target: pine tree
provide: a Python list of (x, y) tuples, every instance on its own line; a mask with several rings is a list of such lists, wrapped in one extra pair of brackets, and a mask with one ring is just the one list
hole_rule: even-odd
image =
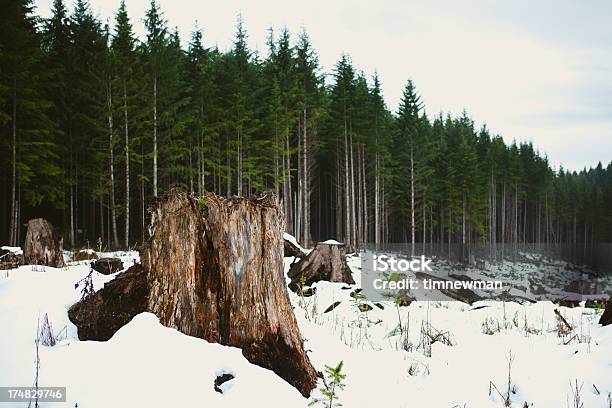
[(8, 145), (10, 152), (8, 163), (10, 163), (10, 201), (8, 238), (11, 245), (17, 245), (20, 239), (21, 212), (24, 204), (35, 207), (45, 203), (57, 207), (62, 205), (61, 169), (58, 165), (58, 160), (56, 139), (58, 135), (57, 125), (50, 119), (51, 103), (45, 97), (49, 79), (44, 68), (45, 59), (40, 46), (42, 39), (36, 28), (36, 19), (32, 14), (33, 5), (27, 0), (21, 0), (2, 5), (3, 17), (0, 26), (0, 124), (3, 133), (10, 136)]
[(114, 35), (112, 39), (111, 50), (115, 67), (115, 88), (119, 90), (119, 95), (117, 106), (118, 117), (122, 119), (122, 128), (124, 140), (123, 146), (124, 152), (125, 178), (124, 215), (125, 219), (124, 228), (124, 247), (129, 248), (130, 236), (130, 155), (132, 148), (130, 137), (130, 133), (134, 128), (131, 116), (135, 108), (136, 96), (139, 90), (135, 79), (138, 74), (137, 57), (135, 50), (136, 42), (131, 23), (129, 19), (124, 1), (122, 1), (116, 15)]

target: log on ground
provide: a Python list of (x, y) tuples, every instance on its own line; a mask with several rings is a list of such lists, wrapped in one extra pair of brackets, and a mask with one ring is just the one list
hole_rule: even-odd
[(291, 280), (289, 287), (294, 291), (299, 291), (302, 286), (309, 286), (318, 281), (342, 282), (350, 284), (354, 284), (351, 271), (346, 260), (346, 250), (345, 245), (332, 243), (317, 243), (312, 251), (298, 262), (293, 264), (289, 270), (288, 275)]

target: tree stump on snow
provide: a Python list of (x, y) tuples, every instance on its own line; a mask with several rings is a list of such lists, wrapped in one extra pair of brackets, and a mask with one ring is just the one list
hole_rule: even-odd
[(346, 249), (344, 244), (323, 242), (324, 243), (317, 243), (312, 251), (298, 262), (293, 264), (289, 270), (288, 275), (291, 280), (289, 287), (294, 291), (299, 291), (302, 285), (309, 286), (315, 282), (323, 280), (333, 282), (342, 282), (350, 284), (355, 284), (351, 272), (346, 260)]
[[(155, 202), (149, 210), (151, 214), (150, 236), (141, 249), (142, 267), (146, 274), (146, 295), (139, 294), (135, 305), (114, 301), (116, 297), (128, 298), (127, 292), (133, 291), (124, 282), (112, 285), (118, 279), (134, 280), (128, 276), (136, 266), (119, 275), (99, 292), (82, 301), (83, 306), (74, 305), (69, 313), (72, 320), (86, 338), (106, 340), (111, 329), (116, 330), (135, 315), (143, 311), (154, 312), (163, 324), (189, 335), (199, 337), (208, 341), (241, 348), (244, 356), (251, 362), (273, 371), (307, 396), (316, 385), (317, 375), (306, 354), (294, 314), (289, 299), (283, 273), (283, 255), (281, 248), (285, 218), (273, 198), (222, 198), (211, 193), (196, 199), (175, 188)], [(105, 318), (95, 323), (105, 325), (110, 330), (95, 330), (88, 326), (86, 310), (94, 309)], [(112, 321), (111, 316), (124, 316), (128, 320), (116, 318)]]
[(611, 325), (612, 323), (612, 300), (608, 300), (606, 307), (602, 316), (600, 319), (599, 324), (603, 325), (604, 326)]
[(26, 236), (24, 252), (24, 259), (26, 264), (46, 265), (47, 266), (60, 268), (64, 266), (63, 254), (62, 247), (63, 241), (56, 233), (52, 225), (47, 220), (40, 218), (29, 220)]

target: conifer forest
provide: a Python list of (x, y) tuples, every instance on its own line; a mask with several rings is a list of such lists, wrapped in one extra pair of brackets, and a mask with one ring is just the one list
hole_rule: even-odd
[[(389, 110), (381, 90), (384, 72), (372, 75), (362, 72), (348, 54), (340, 56), (332, 72), (323, 72), (307, 32), (269, 29), (267, 48), (257, 52), (247, 46), (246, 22), (237, 16), (232, 49), (217, 49), (199, 30), (182, 39), (154, 0), (144, 16), (129, 16), (124, 3), (118, 4), (114, 21), (104, 22), (95, 17), (87, 0), (77, 0), (74, 5), (55, 0), (50, 18), (38, 18), (30, 0), (2, 0), (0, 34), (0, 242), (17, 245), (24, 240), (26, 220), (43, 215), (61, 230), (66, 248), (101, 245), (117, 249), (132, 247), (146, 238), (147, 208), (153, 199), (176, 185), (188, 192), (244, 196), (274, 192), (285, 213), (286, 230), (304, 244), (332, 238), (359, 249), (367, 244), (402, 243), (421, 245), (481, 244), (493, 248), (525, 244), (569, 245), (585, 249), (612, 239), (612, 163), (601, 163), (577, 172), (551, 166), (545, 153), (530, 143), (508, 143), (484, 126), (477, 128), (467, 112), (457, 116), (427, 111), (409, 71), (398, 111)], [(133, 30), (134, 20), (143, 18), (147, 34), (139, 40)]]

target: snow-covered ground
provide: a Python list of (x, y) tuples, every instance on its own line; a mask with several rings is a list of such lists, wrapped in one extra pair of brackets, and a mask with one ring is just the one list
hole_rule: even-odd
[[(318, 371), (344, 361), (345, 388), (337, 394), (344, 407), (503, 407), (510, 372), (510, 401), (512, 407), (573, 407), (575, 397), (570, 384), (578, 385), (580, 398), (586, 408), (595, 407), (609, 408), (612, 389), (612, 326), (602, 328), (597, 322), (602, 311), (585, 307), (567, 308), (544, 302), (524, 304), (484, 301), (470, 305), (453, 301), (417, 301), (404, 308), (388, 301), (375, 303), (362, 299), (355, 291), (359, 286), (359, 256), (348, 256), (357, 285), (318, 282), (314, 296), (302, 298), (289, 292), (310, 359)], [(108, 342), (78, 341), (75, 328), (67, 317), (67, 309), (80, 298), (80, 289), (74, 285), (89, 272), (88, 261), (80, 261), (61, 269), (24, 266), (16, 270), (0, 271), (0, 386), (31, 386), (35, 375), (35, 339), (38, 326), (46, 314), (61, 342), (54, 346), (40, 346), (40, 386), (67, 386), (67, 403), (42, 403), (43, 407), (156, 407), (188, 406), (219, 407), (307, 407), (309, 401), (272, 372), (248, 363), (239, 350), (190, 337), (160, 325), (155, 316), (145, 313), (137, 316)], [(214, 379), (225, 372), (236, 377), (222, 385), (223, 394), (213, 389)], [(120, 256), (126, 267), (139, 259), (136, 252), (98, 254)], [(96, 290), (115, 276), (94, 273), (93, 280)], [(569, 331), (555, 312), (556, 308), (573, 329)], [(0, 403), (0, 408), (27, 405)], [(292, 259), (285, 258), (286, 271)], [(520, 270), (518, 265), (505, 266)]]

